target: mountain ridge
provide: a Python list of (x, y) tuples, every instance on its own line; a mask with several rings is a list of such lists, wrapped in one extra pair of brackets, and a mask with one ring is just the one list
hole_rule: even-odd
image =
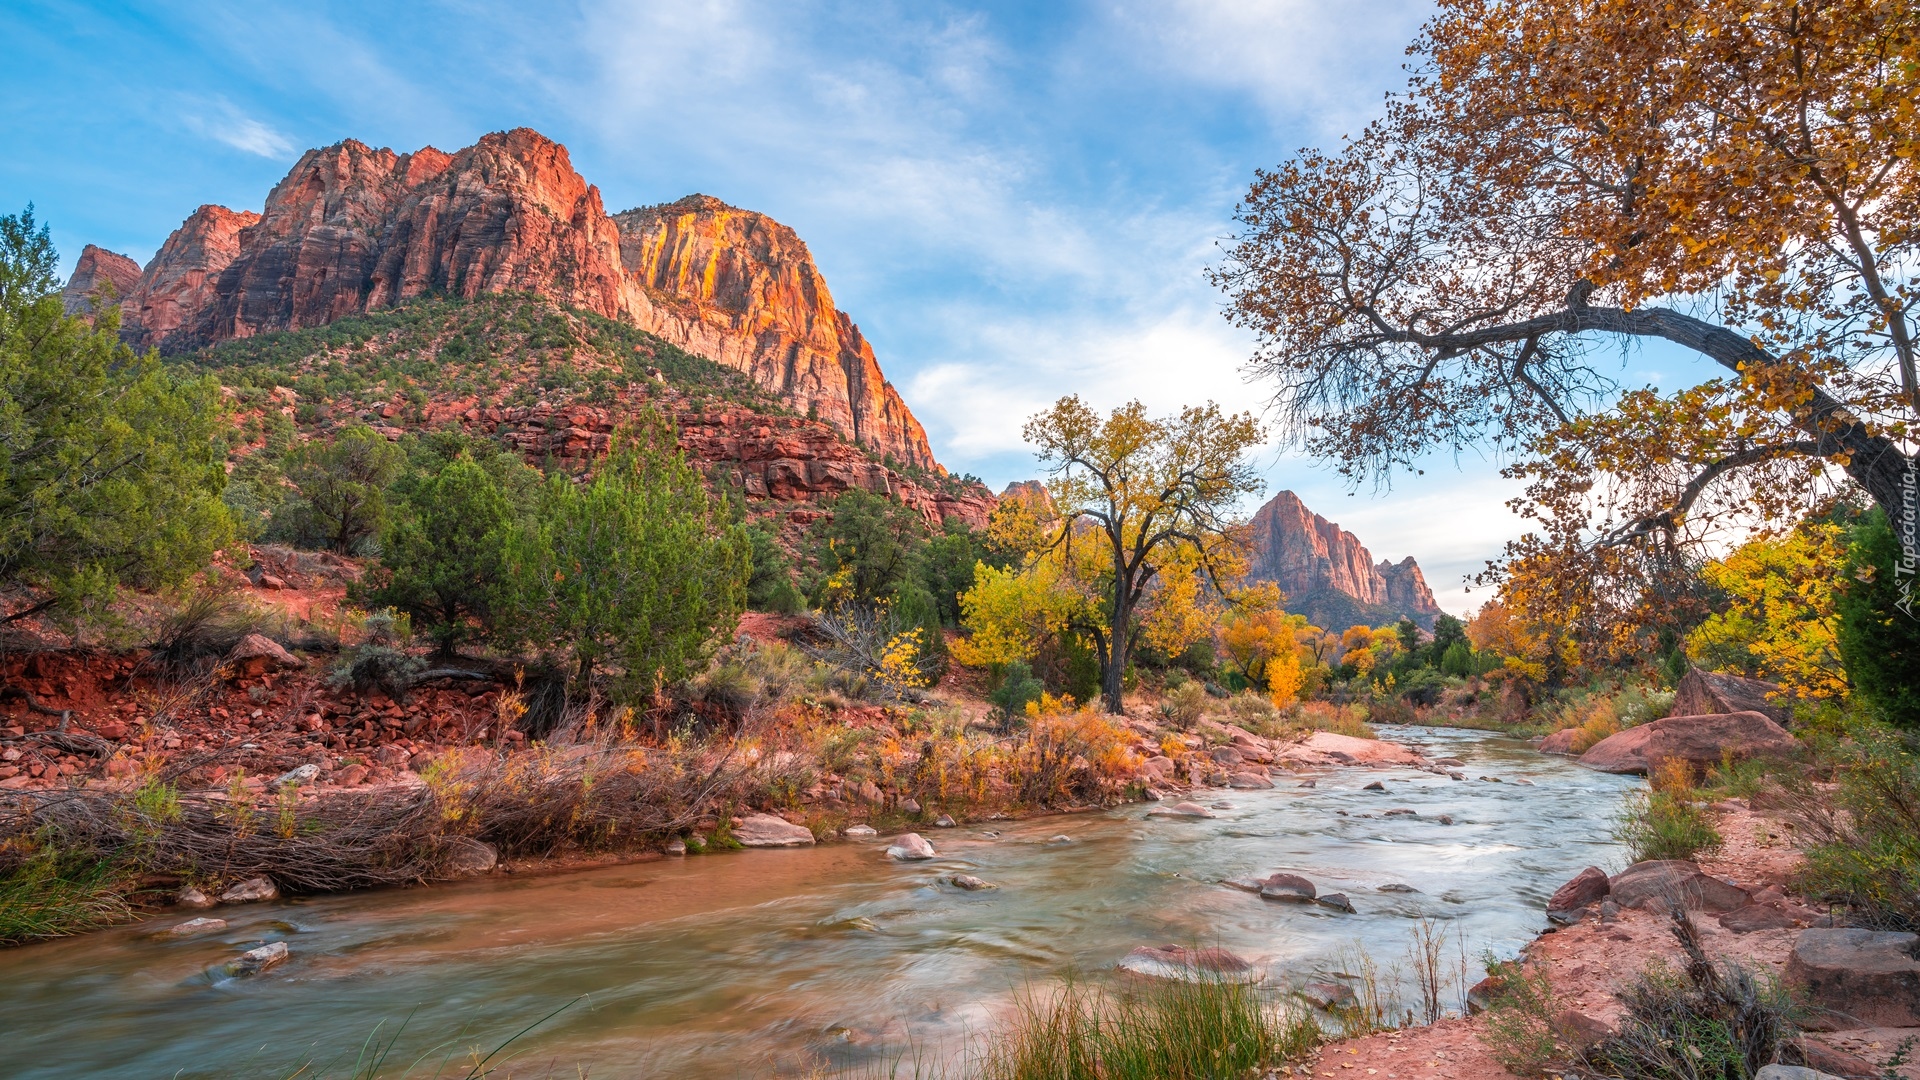
[(1404, 616), (1429, 629), (1441, 611), (1415, 559), (1411, 555), (1396, 563), (1386, 559), (1376, 560), (1355, 535), (1311, 510), (1290, 490), (1282, 490), (1256, 511), (1249, 523), (1254, 548), (1248, 575), (1251, 580), (1273, 582), (1287, 595), (1287, 609), (1308, 615), (1316, 624), (1335, 631), (1360, 622), (1376, 626)]
[(565, 147), (529, 128), (491, 133), (452, 155), (430, 146), (407, 154), (350, 140), (306, 151), (268, 195), (262, 213), (202, 205), (173, 232), (122, 299), (123, 333), (132, 344), (174, 354), (260, 333), (313, 327), (424, 296), (527, 292), (632, 325), (747, 374), (797, 412), (824, 423), (858, 445), (911, 468), (941, 471), (922, 427), (885, 375), (856, 323), (836, 307), (808, 248), (789, 227), (703, 194), (610, 215), (596, 187), (574, 170)]

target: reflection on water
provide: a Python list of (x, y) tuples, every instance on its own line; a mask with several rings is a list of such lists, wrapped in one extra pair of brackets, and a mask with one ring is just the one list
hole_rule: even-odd
[[(758, 1076), (918, 1048), (952, 1048), (988, 1026), (1013, 989), (1071, 971), (1105, 972), (1135, 944), (1216, 944), (1265, 962), (1280, 985), (1334, 970), (1358, 942), (1385, 966), (1405, 954), (1412, 919), (1431, 915), (1463, 933), (1468, 955), (1513, 952), (1539, 929), (1545, 897), (1582, 866), (1620, 862), (1607, 836), (1612, 814), (1635, 780), (1597, 774), (1482, 733), (1408, 728), (1387, 735), (1467, 760), (1467, 782), (1408, 770), (1345, 770), (1321, 775), (1312, 790), (1282, 778), (1276, 791), (1216, 793), (1232, 805), (1213, 820), (1144, 819), (1145, 806), (1021, 823), (998, 822), (930, 832), (940, 858), (902, 865), (883, 857), (884, 841), (665, 861), (558, 876), (348, 895), (219, 910), (232, 925), (221, 934), (160, 943), (137, 927), (0, 952), (0, 1076), (44, 1078), (268, 1075), (316, 1047), (323, 1058), (359, 1045), (376, 1024), (412, 1017), (400, 1045), (415, 1050), (466, 1030), (489, 1044), (575, 997), (583, 1000), (521, 1043), (528, 1060), (589, 1063), (598, 1077)], [(1218, 882), (1287, 868), (1351, 897), (1359, 913), (1271, 903)], [(260, 978), (218, 982), (206, 970), (243, 949), (285, 939), (294, 958)], [(1003, 886), (972, 894), (941, 883), (961, 871)], [(1360, 788), (1383, 779), (1386, 794)]]

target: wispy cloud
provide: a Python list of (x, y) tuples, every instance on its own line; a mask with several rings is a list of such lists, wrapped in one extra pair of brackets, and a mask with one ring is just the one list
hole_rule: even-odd
[(295, 149), (293, 140), (267, 123), (247, 115), (231, 103), (222, 98), (208, 101), (185, 104), (180, 113), (181, 121), (193, 132), (243, 152), (274, 160), (283, 160), (293, 156)]

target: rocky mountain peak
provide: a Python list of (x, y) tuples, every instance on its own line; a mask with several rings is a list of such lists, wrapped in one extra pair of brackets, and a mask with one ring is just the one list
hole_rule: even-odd
[(474, 145), (450, 154), (431, 147), (404, 154), (349, 139), (306, 152), (269, 194), (261, 215), (203, 206), (176, 231), (127, 292), (123, 328), (132, 343), (177, 352), (265, 332), (310, 327), (432, 294), (472, 298), (484, 293), (527, 292), (631, 324), (749, 375), (793, 409), (903, 466), (939, 470), (924, 431), (882, 372), (869, 343), (833, 299), (805, 244), (786, 225), (703, 194), (609, 216), (598, 191), (573, 168), (567, 148), (530, 128), (483, 135)]
[(63, 304), (68, 314), (87, 314), (93, 310), (94, 301), (103, 285), (111, 286), (111, 295), (119, 300), (129, 296), (138, 285), (141, 273), (139, 265), (126, 256), (89, 244), (84, 247), (73, 274), (62, 291)]
[(1397, 564), (1384, 559), (1377, 562), (1356, 536), (1308, 509), (1294, 492), (1281, 491), (1258, 510), (1250, 523), (1254, 551), (1248, 575), (1254, 580), (1274, 582), (1287, 595), (1287, 609), (1305, 613), (1317, 624), (1337, 631), (1359, 621), (1375, 625), (1405, 616), (1429, 628), (1440, 610), (1415, 560), (1410, 555)]

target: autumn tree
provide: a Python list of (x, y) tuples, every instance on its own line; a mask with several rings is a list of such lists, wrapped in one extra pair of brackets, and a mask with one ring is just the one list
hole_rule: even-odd
[[(1356, 480), (1412, 466), (1422, 453), (1479, 446), (1527, 455), (1509, 473), (1531, 482), (1517, 506), (1544, 526), (1511, 547), (1505, 573), (1534, 573), (1532, 590), (1594, 648), (1619, 654), (1643, 643), (1635, 621), (1702, 614), (1690, 549), (1718, 525), (1773, 525), (1810, 506), (1833, 475), (1842, 473), (1904, 526), (1900, 542), (1914, 552), (1911, 518), (1914, 423), (1920, 416), (1914, 265), (1920, 257), (1920, 171), (1913, 156), (1920, 130), (1920, 21), (1912, 4), (1859, 0), (1713, 0), (1677, 5), (1641, 0), (1446, 0), (1412, 47), (1414, 78), (1379, 120), (1334, 151), (1304, 151), (1254, 181), (1238, 214), (1242, 227), (1214, 280), (1232, 296), (1231, 319), (1258, 335), (1254, 364), (1276, 387), (1276, 407), (1295, 436)], [(1666, 341), (1717, 365), (1720, 376), (1675, 391), (1619, 388), (1603, 369), (1609, 339)]]
[(1260, 481), (1245, 455), (1264, 438), (1261, 426), (1250, 414), (1226, 415), (1211, 403), (1164, 418), (1151, 417), (1137, 400), (1102, 416), (1071, 395), (1028, 421), (1023, 431), (1049, 474), (1049, 493), (1057, 517), (1041, 552), (1058, 552), (1066, 569), (1095, 599), (1096, 618), (1084, 628), (1093, 639), (1100, 666), (1102, 694), (1109, 712), (1121, 713), (1123, 677), (1132, 649), (1146, 634), (1164, 646), (1185, 638), (1196, 627), (1167, 604), (1154, 619), (1141, 619), (1143, 605), (1152, 589), (1228, 591), (1243, 570), (1245, 541), (1234, 513), (1245, 497), (1259, 493)]

